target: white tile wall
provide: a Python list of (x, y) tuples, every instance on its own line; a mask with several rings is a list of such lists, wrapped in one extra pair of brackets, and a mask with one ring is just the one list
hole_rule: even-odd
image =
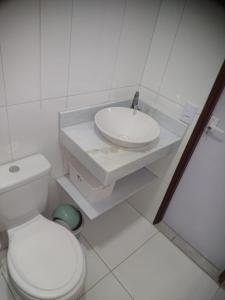
[(0, 164), (4, 163), (10, 160), (11, 159), (10, 150), (10, 144), (8, 126), (8, 122), (6, 108), (2, 107), (0, 107)]
[(124, 0), (110, 1), (112, 0), (78, 0), (74, 2), (74, 11), (72, 27), (71, 54), (69, 89), (69, 94), (73, 95), (78, 93), (102, 90), (111, 88), (111, 84), (116, 55), (122, 23), (123, 13), (125, 2)]
[(1, 47), (0, 49), (0, 106), (4, 106), (5, 104), (5, 90), (4, 85), (3, 70), (2, 62), (1, 51)]
[(161, 5), (160, 12), (150, 50), (148, 60), (146, 64), (145, 70), (142, 82), (143, 85), (148, 87), (155, 91), (158, 91), (160, 87), (162, 78), (165, 70), (170, 53), (174, 43), (174, 40), (177, 30), (182, 14), (186, 0), (177, 0), (167, 1), (163, 0)]
[(124, 100), (133, 99), (135, 92), (140, 89), (139, 88), (138, 86), (130, 86), (125, 87), (113, 89), (110, 91), (109, 100), (111, 101)]
[(51, 174), (54, 178), (61, 176), (64, 172), (62, 155), (62, 151), (61, 147), (58, 142), (58, 112), (63, 111), (65, 108), (66, 102), (66, 98), (58, 98), (60, 99), (49, 100), (43, 101), (41, 107), (41, 120), (38, 121), (42, 123), (43, 132), (42, 135), (43, 143), (41, 152), (46, 156), (52, 165), (52, 169)]
[(151, 89), (143, 87), (142, 85), (140, 88), (140, 96), (143, 101), (147, 103), (153, 107), (157, 104), (156, 103), (158, 95), (156, 92), (151, 90)]
[(1, 2), (0, 17), (0, 42), (2, 49), (4, 72), (6, 87), (7, 100), (8, 104), (17, 104), (22, 102), (26, 102), (39, 99), (40, 97), (40, 41), (39, 18), (39, 2), (35, 0), (14, 0)]
[[(62, 175), (65, 171), (63, 167), (61, 150), (58, 144), (58, 137), (57, 112), (63, 109), (95, 104), (125, 98), (132, 98), (136, 88), (131, 86), (110, 90), (119, 49), (120, 37), (127, 20), (124, 23), (125, 0), (109, 1), (97, 0), (93, 1), (65, 0), (66, 1), (40, 0), (23, 1), (14, 0), (1, 2), (0, 17), (0, 107), (5, 106), (7, 99), (11, 140), (12, 156), (15, 159), (37, 152), (42, 152), (48, 157), (53, 166), (52, 173), (54, 177)], [(11, 158), (8, 127), (6, 110), (1, 109), (1, 141), (0, 145), (1, 153), (0, 163), (4, 163)], [(134, 33), (140, 33), (146, 21), (140, 27), (136, 19), (133, 26)], [(145, 48), (147, 36), (147, 31), (145, 27), (145, 38), (142, 45), (139, 39), (139, 47)], [(140, 17), (141, 11), (144, 7), (143, 3), (136, 7), (138, 11), (136, 15)], [(130, 2), (129, 7), (133, 5), (132, 11), (135, 16), (135, 6)], [(129, 15), (129, 26), (133, 23)], [(6, 84), (6, 92), (4, 88), (4, 80)], [(136, 58), (141, 54), (136, 53)], [(47, 101), (42, 99), (52, 99)]]
[(47, 218), (52, 218), (52, 214), (54, 209), (60, 204), (64, 202), (65, 199), (64, 196), (66, 194), (62, 193), (62, 190), (54, 179), (55, 178), (50, 178), (49, 182), (48, 191), (48, 199), (46, 208), (44, 214)]
[(200, 111), (205, 102), (224, 59), (225, 47), (225, 23), (224, 10), (218, 2), (209, 0), (207, 1), (199, 0), (201, 1), (188, 0), (180, 1), (176, 0), (170, 1), (163, 0), (160, 11), (145, 70), (142, 80), (142, 85), (156, 93), (159, 94), (158, 100), (168, 111), (176, 109), (180, 116), (181, 110), (179, 107), (175, 108), (174, 101), (182, 106), (188, 101), (193, 102), (200, 106)]
[(33, 153), (40, 152), (44, 154), (52, 164), (52, 176), (55, 177), (60, 176), (63, 172), (63, 165), (61, 151), (58, 141), (58, 112), (64, 110), (66, 101), (65, 98), (53, 100), (49, 100), (43, 101), (41, 106), (40, 102), (35, 102), (27, 104), (22, 104), (18, 106), (12, 106), (8, 108), (10, 127), (11, 130), (13, 158), (16, 159), (29, 155)]
[(160, 0), (153, 0), (149, 1), (143, 0), (128, 0), (126, 5), (126, 9), (123, 24), (123, 30), (122, 30), (115, 71), (113, 83), (113, 87), (120, 87), (128, 85), (135, 85), (139, 84), (142, 76), (148, 53), (155, 27), (160, 5)]
[(84, 106), (93, 105), (103, 103), (109, 101), (109, 91), (107, 90), (108, 91), (94, 92), (86, 94), (81, 94), (73, 96), (69, 96), (68, 98), (67, 107), (68, 109), (81, 107)]
[(72, 12), (72, 0), (41, 0), (41, 62), (42, 98), (47, 98), (65, 96), (67, 93), (68, 71), (70, 42), (70, 32)]
[(152, 90), (152, 89), (141, 86), (139, 90), (140, 90), (141, 99), (153, 107), (177, 119), (179, 119), (182, 113), (183, 109), (183, 105), (182, 105), (171, 100), (161, 95), (156, 91)]
[(205, 102), (224, 59), (225, 47), (225, 36), (224, 32), (225, 24), (224, 10), (217, 2), (200, 0), (201, 1), (189, 0), (185, 9), (182, 21), (174, 44), (172, 53), (166, 70), (161, 89), (161, 94), (179, 103), (183, 103), (190, 101), (202, 106)]
[[(141, 94), (144, 101), (152, 103), (157, 108), (179, 119), (182, 113), (184, 104), (188, 101), (195, 103), (199, 106), (199, 113), (200, 113), (210, 91), (219, 70), (225, 57), (225, 12), (221, 5), (214, 1), (197, 1), (191, 0), (179, 1), (175, 0), (169, 1), (163, 0), (162, 3), (159, 16), (142, 81)], [(136, 209), (147, 217), (152, 222), (181, 156), (194, 127), (199, 116), (197, 115), (188, 130), (178, 150), (173, 153), (168, 157), (160, 161), (153, 164), (150, 169), (157, 174), (160, 178), (155, 186), (146, 189), (133, 197), (130, 202)]]
[[(183, 8), (186, 1), (168, 0), (114, 0), (12, 0), (0, 2), (0, 164), (12, 159), (16, 159), (37, 152), (43, 152), (53, 165), (52, 176), (56, 177), (64, 174), (62, 154), (58, 141), (57, 113), (61, 110), (103, 102), (132, 98), (136, 89), (140, 89), (142, 99), (179, 118), (184, 103), (188, 100), (202, 105), (214, 80), (225, 53), (224, 30), (224, 12), (216, 1), (200, 1), (188, 0), (183, 14)], [(155, 171), (162, 174), (167, 166), (172, 166), (163, 179), (166, 182), (147, 192), (143, 192), (139, 206), (136, 201), (135, 207), (143, 214), (147, 205), (146, 214), (151, 221), (159, 205), (165, 188), (169, 181), (187, 140), (185, 140), (178, 155), (172, 163), (167, 162), (153, 166)], [(148, 193), (157, 195), (150, 203)], [(188, 139), (193, 126), (186, 137)]]
[(40, 102), (32, 102), (32, 103), (17, 105), (19, 106), (12, 106), (8, 107), (11, 137), (12, 139), (12, 150), (13, 158), (16, 159), (35, 153), (41, 150), (43, 146), (43, 135), (44, 133), (41, 120), (41, 106)]
[(156, 101), (155, 106), (157, 108), (161, 111), (162, 111), (178, 119), (179, 119), (182, 114), (184, 106), (180, 104), (170, 100), (167, 98), (159, 94)]

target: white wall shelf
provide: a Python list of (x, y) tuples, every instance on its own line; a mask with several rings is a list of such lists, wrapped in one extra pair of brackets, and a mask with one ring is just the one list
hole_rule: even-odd
[(137, 192), (143, 188), (151, 182), (157, 178), (155, 175), (145, 168), (143, 168), (123, 178), (116, 182), (114, 189), (111, 196), (102, 201), (96, 202), (91, 202), (86, 199), (78, 190), (72, 182), (70, 181), (68, 176), (64, 176), (57, 179), (57, 182), (74, 201), (79, 207), (88, 217), (88, 218), (92, 220), (99, 216), (120, 203), (124, 201)]

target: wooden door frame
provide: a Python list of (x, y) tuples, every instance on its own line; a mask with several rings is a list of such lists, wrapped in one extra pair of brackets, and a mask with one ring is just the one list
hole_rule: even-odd
[(225, 269), (219, 276), (218, 281), (221, 286), (225, 281)]
[[(159, 223), (163, 218), (181, 179), (187, 166), (202, 135), (207, 125), (216, 105), (225, 86), (225, 59), (215, 81), (210, 93), (194, 129), (184, 151), (178, 164), (171, 181), (158, 211), (154, 220), (153, 224)], [(218, 278), (218, 281), (221, 285), (225, 280), (225, 269)]]

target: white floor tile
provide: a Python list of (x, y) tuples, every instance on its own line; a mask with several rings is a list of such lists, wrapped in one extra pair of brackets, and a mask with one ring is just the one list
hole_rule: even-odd
[(94, 285), (110, 271), (106, 266), (100, 259), (96, 254), (94, 251), (85, 240), (82, 236), (80, 240), (86, 259), (86, 264), (87, 272), (85, 282), (84, 292), (91, 288)]
[(169, 239), (171, 240), (175, 238), (176, 236), (176, 232), (165, 223), (163, 222), (161, 222), (155, 225), (158, 230), (165, 236)]
[(219, 289), (218, 290), (212, 299), (213, 300), (225, 300), (225, 290), (221, 288)]
[(189, 244), (184, 240), (180, 237), (178, 236), (173, 240), (173, 244), (174, 244), (186, 255), (192, 260), (201, 268), (207, 273), (210, 274), (208, 275), (216, 281), (220, 273), (220, 271), (211, 263), (202, 255)]
[[(13, 296), (12, 298), (9, 298), (10, 300), (13, 299), (19, 300), (23, 300), (17, 293), (9, 280), (7, 269), (6, 262), (6, 254), (5, 252), (5, 257), (3, 259), (1, 269), (1, 273), (5, 281), (6, 283), (7, 281), (8, 287), (10, 291)], [(0, 299), (2, 300), (1, 296), (2, 294), (2, 290), (0, 286)], [(3, 299), (5, 300), (4, 297)], [(5, 298), (7, 299), (9, 299), (7, 298)]]
[(4, 279), (0, 273), (0, 299), (3, 300), (14, 300), (14, 299)]
[(86, 294), (81, 298), (79, 299), (82, 300), (127, 300), (132, 299), (114, 277), (112, 274), (109, 274), (93, 288)]
[(160, 233), (151, 239), (142, 247), (114, 270), (114, 273), (129, 292), (135, 299), (142, 300), (169, 300), (210, 300), (215, 293), (218, 285), (212, 280), (167, 239)]
[(135, 250), (156, 233), (157, 229), (152, 225), (127, 203), (124, 203), (116, 207), (93, 221), (86, 220), (86, 225), (85, 223), (83, 234), (88, 241), (94, 248), (95, 250), (111, 269), (115, 267), (130, 255)]
[(153, 223), (155, 217), (160, 206), (162, 200), (165, 194), (168, 187), (168, 184), (159, 178), (157, 178), (151, 182), (144, 188), (132, 196), (128, 199), (129, 204), (149, 220), (149, 222)]

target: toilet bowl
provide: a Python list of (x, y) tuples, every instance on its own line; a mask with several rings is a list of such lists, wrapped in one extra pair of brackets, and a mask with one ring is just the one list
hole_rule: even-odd
[(47, 188), (46, 181), (50, 166), (47, 160), (39, 154), (13, 163), (14, 170), (20, 170), (20, 174), (10, 173), (11, 164), (5, 165), (0, 167), (0, 175), (5, 175), (3, 182), (0, 183), (0, 208), (2, 220), (7, 228), (9, 237), (9, 245), (7, 255), (7, 263), (9, 278), (16, 291), (25, 300), (44, 299), (67, 300), (74, 300), (79, 296), (83, 287), (86, 272), (85, 259), (80, 243), (75, 236), (64, 227), (49, 220), (39, 213), (44, 209), (47, 197), (46, 188)]
[(44, 218), (40, 215), (30, 221), (20, 226), (9, 231), (9, 247), (7, 257), (8, 272), (13, 285), (20, 295), (25, 299), (62, 299), (67, 300), (74, 299), (79, 293), (83, 284), (85, 273), (85, 259), (80, 245), (78, 241), (67, 229)]

